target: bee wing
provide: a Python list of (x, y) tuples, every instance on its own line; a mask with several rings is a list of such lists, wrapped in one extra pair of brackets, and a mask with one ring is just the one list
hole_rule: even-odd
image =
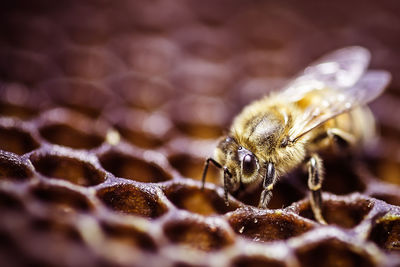
[(302, 98), (305, 93), (318, 89), (330, 88), (337, 89), (344, 89), (353, 86), (360, 78), (369, 64), (370, 58), (370, 52), (365, 48), (357, 46), (352, 46), (339, 49), (325, 55), (310, 65), (286, 86), (283, 93), (289, 100), (295, 101)]
[(290, 134), (292, 140), (296, 140), (298, 139), (313, 129), (321, 125), (327, 121), (358, 106), (365, 105), (380, 95), (385, 89), (391, 80), (391, 76), (389, 72), (381, 70), (367, 71), (355, 85), (349, 88), (340, 90), (329, 90), (321, 91), (323, 94), (323, 101), (308, 106), (300, 119), (296, 121), (293, 130)]

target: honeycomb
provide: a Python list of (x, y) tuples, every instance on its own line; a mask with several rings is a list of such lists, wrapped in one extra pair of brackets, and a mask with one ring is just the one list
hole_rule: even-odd
[[(0, 266), (338, 266), (400, 266), (400, 119), (397, 115), (400, 111), (400, 5), (393, 0), (371, 1), (274, 1), (214, 0), (93, 1), (5, 0), (0, 12)], [(229, 206), (225, 205), (218, 169), (211, 167), (204, 191), (200, 180), (204, 159), (212, 153), (217, 138), (225, 132), (234, 116), (249, 102), (283, 85), (286, 80), (323, 53), (348, 45), (363, 45), (372, 51), (372, 68), (387, 69), (393, 74), (392, 86), (371, 107), (379, 123), (380, 137), (375, 144), (356, 155), (344, 155), (342, 159), (325, 157), (326, 172), (323, 213), (329, 225), (319, 225), (313, 217), (307, 192), (306, 174), (300, 168), (280, 180), (267, 211), (256, 208), (260, 192), (229, 198)]]

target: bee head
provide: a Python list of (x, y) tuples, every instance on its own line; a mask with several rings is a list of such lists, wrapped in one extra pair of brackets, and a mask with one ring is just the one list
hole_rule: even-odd
[(224, 187), (227, 192), (233, 193), (239, 189), (242, 184), (246, 184), (250, 183), (258, 178), (260, 166), (257, 157), (249, 150), (239, 145), (234, 138), (230, 137), (226, 137), (221, 140), (216, 149), (215, 154), (215, 160), (220, 164), (224, 171)]

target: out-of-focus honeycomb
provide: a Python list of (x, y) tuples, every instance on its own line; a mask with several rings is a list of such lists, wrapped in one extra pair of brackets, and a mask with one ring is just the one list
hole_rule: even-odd
[[(396, 0), (368, 1), (325, 1), (163, 0), (12, 1), (5, 0), (0, 10), (0, 240), (0, 266), (400, 266), (400, 6)], [(307, 195), (306, 174), (298, 170), (283, 178), (275, 190), (269, 210), (254, 208), (259, 194), (230, 199), (230, 206), (225, 206), (217, 170), (211, 168), (205, 190), (201, 190), (200, 178), (204, 159), (211, 154), (216, 140), (228, 127), (235, 114), (246, 104), (271, 90), (279, 88), (285, 80), (322, 54), (346, 45), (363, 45), (372, 51), (372, 67), (390, 70), (394, 78), (389, 90), (371, 105), (379, 123), (381, 136), (376, 145), (351, 158), (327, 159), (323, 214), (329, 224), (323, 227), (314, 220)]]

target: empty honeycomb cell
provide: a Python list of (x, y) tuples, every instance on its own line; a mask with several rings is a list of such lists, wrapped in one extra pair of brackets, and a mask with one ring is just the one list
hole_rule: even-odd
[(47, 218), (34, 218), (28, 223), (30, 223), (30, 227), (38, 234), (56, 234), (60, 235), (60, 234), (70, 240), (78, 242), (82, 242), (82, 240), (81, 236), (79, 232), (75, 227), (75, 226), (68, 224), (63, 221)]
[[(290, 179), (293, 177), (283, 177), (281, 181), (278, 181), (274, 187), (272, 194), (272, 198), (268, 205), (268, 209), (281, 209), (286, 207), (297, 201), (301, 200), (305, 195), (302, 188), (298, 188), (298, 185), (289, 183), (288, 179)], [(247, 191), (240, 192), (234, 195), (236, 198), (246, 204), (253, 206), (258, 207), (259, 202), (262, 191), (262, 186), (260, 185), (259, 187), (251, 191), (245, 192)], [(296, 176), (292, 178), (297, 178)]]
[(148, 190), (143, 190), (140, 188), (131, 184), (117, 184), (112, 186), (111, 186), (100, 189), (97, 193), (97, 195), (106, 206), (115, 211), (120, 212), (125, 214), (129, 214), (152, 218), (156, 218), (164, 214), (167, 210), (166, 206), (161, 201), (155, 193)]
[(0, 189), (0, 209), (8, 209), (13, 211), (22, 210), (24, 209), (24, 203), (11, 192), (7, 192)]
[[(232, 22), (232, 27), (235, 27), (235, 32), (243, 38), (247, 42), (251, 49), (257, 48), (269, 51), (277, 51), (285, 49), (288, 44), (296, 41), (296, 38), (300, 38), (299, 33), (304, 23), (298, 18), (296, 20), (294, 14), (290, 14), (290, 10), (286, 10), (286, 14), (284, 15), (276, 11), (276, 7), (265, 2), (255, 7), (248, 7), (244, 10), (238, 13), (238, 16)], [(249, 25), (260, 25), (260, 22), (263, 27), (255, 27)], [(278, 22), (279, 28), (276, 27)], [(297, 27), (293, 27), (295, 23)], [(292, 65), (289, 62), (288, 65)]]
[(115, 240), (119, 243), (127, 244), (129, 246), (138, 247), (143, 250), (152, 252), (156, 252), (158, 248), (155, 242), (147, 233), (140, 231), (132, 226), (124, 225), (119, 225), (107, 223), (102, 223), (102, 227), (105, 232), (107, 236), (113, 240)]
[(108, 90), (97, 83), (83, 79), (73, 78), (59, 78), (57, 79), (51, 79), (39, 85), (39, 87), (50, 99), (55, 105), (67, 107), (92, 117), (97, 118), (105, 107), (114, 103), (116, 99), (112, 95)]
[(34, 16), (20, 13), (22, 14), (9, 14), (8, 18), (5, 18), (6, 22), (4, 22), (10, 25), (1, 29), (6, 31), (5, 35), (9, 43), (12, 47), (16, 47), (32, 51), (50, 51), (55, 48), (53, 43), (63, 41), (63, 33), (57, 26), (57, 25), (47, 18), (43, 16)]
[(357, 266), (377, 266), (373, 260), (370, 255), (366, 254), (361, 248), (357, 249), (352, 248), (351, 245), (342, 242), (335, 239), (324, 241), (313, 244), (306, 245), (296, 251), (296, 255), (298, 256), (301, 266), (321, 266), (334, 267), (340, 266), (344, 267)]
[[(2, 80), (13, 82), (17, 82), (24, 83), (28, 85), (36, 85), (41, 82), (51, 77), (54, 77), (58, 75), (58, 68), (52, 65), (52, 62), (44, 55), (26, 51), (18, 51), (6, 48), (2, 48), (0, 52), (0, 71)], [(19, 66), (25, 66), (22, 68)]]
[(272, 267), (281, 267), (288, 266), (283, 263), (284, 262), (278, 262), (280, 261), (273, 260), (260, 256), (240, 256), (238, 257), (233, 259), (232, 264), (232, 266), (237, 267), (261, 267), (265, 266)]
[(36, 170), (40, 173), (48, 177), (58, 179), (65, 180), (78, 185), (85, 186), (89, 186), (96, 185), (103, 182), (106, 178), (106, 174), (98, 169), (90, 163), (81, 160), (76, 158), (66, 156), (59, 155), (45, 154), (35, 153), (30, 156), (30, 159)]
[(74, 5), (68, 5), (67, 7), (68, 11), (80, 20), (75, 20), (65, 17), (62, 23), (63, 29), (67, 35), (74, 43), (82, 45), (91, 46), (98, 46), (104, 44), (109, 40), (111, 28), (111, 24), (108, 18), (105, 13), (99, 12), (96, 8), (92, 8), (89, 6), (83, 7), (82, 5), (81, 7)]
[(43, 127), (39, 129), (41, 135), (48, 141), (52, 143), (77, 149), (90, 149), (100, 146), (104, 140), (104, 138), (94, 133), (90, 133), (84, 132), (65, 124), (50, 124)]
[(132, 27), (138, 29), (144, 33), (163, 33), (168, 30), (171, 30), (177, 27), (184, 25), (190, 17), (190, 10), (187, 10), (186, 5), (173, 1), (156, 1), (152, 3), (145, 1), (129, 2), (121, 6), (124, 11), (123, 14), (131, 19), (124, 21), (125, 27), (128, 26), (130, 31)]
[(168, 141), (173, 130), (173, 126), (171, 121), (165, 114), (157, 112), (146, 112), (138, 109), (126, 108), (120, 108), (108, 111), (108, 116), (109, 120), (124, 138), (131, 143), (139, 147), (146, 148), (158, 148)]
[(238, 204), (230, 202), (229, 206), (226, 205), (223, 196), (217, 194), (217, 192), (213, 190), (207, 189), (202, 190), (201, 188), (178, 183), (176, 184), (171, 184), (164, 189), (164, 191), (169, 200), (176, 206), (181, 209), (184, 209), (196, 213), (204, 215), (223, 214), (234, 210), (238, 208)]
[(382, 218), (377, 220), (373, 226), (369, 236), (369, 240), (373, 241), (379, 246), (387, 251), (400, 252), (400, 217), (398, 216), (388, 214)]
[(380, 158), (373, 160), (368, 164), (368, 168), (371, 170), (375, 177), (382, 181), (393, 184), (400, 185), (400, 160), (394, 157), (390, 157), (386, 158)]
[(115, 52), (119, 55), (121, 59), (125, 61), (129, 68), (141, 73), (145, 73), (151, 76), (165, 76), (174, 66), (180, 54), (180, 52), (176, 44), (167, 39), (157, 35), (151, 36), (141, 36), (141, 38), (137, 38), (138, 36), (127, 35), (118, 37), (111, 41), (111, 45)]
[(202, 60), (187, 60), (182, 62), (174, 72), (172, 79), (175, 86), (176, 87), (189, 92), (210, 95), (218, 95), (224, 93), (231, 86), (232, 78), (228, 67), (221, 64), (214, 64), (210, 62)]
[(24, 180), (33, 176), (32, 170), (24, 163), (21, 160), (21, 159), (14, 154), (6, 152), (0, 150), (0, 179), (1, 179)]
[(0, 103), (0, 114), (1, 116), (5, 116), (14, 117), (22, 119), (29, 119), (35, 117), (38, 113), (39, 112), (35, 109), (27, 106), (22, 105), (18, 105), (2, 101)]
[[(334, 224), (346, 228), (351, 228), (357, 226), (368, 214), (370, 210), (374, 207), (374, 203), (370, 200), (359, 197), (358, 198), (356, 194), (346, 200), (344, 199), (324, 199), (322, 210), (323, 217), (327, 222), (329, 224)], [(315, 220), (315, 219), (308, 201), (300, 208), (299, 214), (304, 217)]]
[(254, 241), (266, 242), (280, 240), (285, 240), (292, 237), (298, 236), (314, 228), (314, 224), (293, 214), (286, 214), (281, 211), (273, 211), (267, 210), (263, 211), (253, 210), (249, 208), (243, 208), (245, 209), (240, 209), (230, 214), (228, 219), (230, 224), (236, 233)]
[[(356, 171), (354, 167), (356, 163), (354, 160), (345, 157), (341, 158), (323, 157), (324, 161), (325, 173), (325, 177), (322, 186), (323, 191), (329, 192), (340, 195), (344, 195), (355, 192), (362, 192), (366, 189), (366, 185), (364, 181), (360, 178)], [(304, 184), (306, 184), (308, 178), (307, 174), (303, 174)]]
[(6, 151), (12, 152), (16, 154), (21, 155), (29, 152), (39, 147), (39, 143), (33, 138), (31, 134), (19, 128), (9, 127), (0, 127), (0, 149)]
[(121, 62), (106, 50), (90, 48), (67, 48), (58, 55), (56, 60), (66, 75), (72, 77), (79, 77), (85, 79), (90, 79), (97, 80), (105, 77), (111, 73), (116, 72), (122, 72), (123, 70), (122, 62)]
[[(179, 30), (174, 34), (174, 38), (176, 38), (181, 45), (184, 51), (196, 57), (220, 63), (229, 58), (235, 50), (239, 44), (240, 40), (235, 39), (229, 32), (227, 28), (222, 28), (208, 27), (197, 24), (185, 27)], [(225, 45), (226, 42), (232, 43), (231, 48)]]
[(147, 162), (142, 159), (136, 157), (121, 153), (117, 152), (108, 152), (100, 156), (100, 161), (102, 166), (108, 171), (114, 174), (115, 176), (129, 179), (141, 182), (153, 183), (166, 181), (172, 179), (172, 176), (161, 167), (154, 163)]
[(42, 184), (35, 187), (31, 189), (31, 193), (39, 200), (52, 206), (65, 213), (69, 213), (72, 211), (88, 211), (92, 208), (87, 197), (78, 192), (72, 190), (65, 187), (53, 186)]
[(152, 111), (160, 107), (170, 100), (174, 90), (170, 84), (165, 80), (149, 75), (132, 72), (128, 72), (108, 79), (108, 86), (131, 106), (137, 107), (146, 110)]
[[(197, 180), (201, 180), (205, 162), (205, 159), (196, 158), (191, 155), (185, 154), (174, 154), (169, 157), (169, 161), (172, 166), (179, 171), (182, 176), (191, 178)], [(210, 164), (209, 168), (207, 173), (206, 182), (210, 182), (216, 184), (221, 184), (221, 170), (215, 167), (214, 165)]]
[(167, 143), (167, 139), (160, 138), (156, 136), (153, 136), (144, 132), (138, 131), (133, 130), (128, 128), (116, 127), (116, 128), (121, 135), (128, 141), (133, 144), (139, 147), (147, 149), (155, 149), (162, 146), (166, 141)]
[(188, 263), (179, 261), (177, 262), (176, 262), (171, 266), (176, 267), (205, 267), (208, 265), (204, 264), (198, 264)]
[[(272, 78), (281, 77), (282, 73), (290, 73), (290, 69), (292, 58), (288, 55), (290, 55), (289, 51), (283, 51), (280, 53), (269, 51), (261, 50), (255, 51), (251, 50), (243, 55), (239, 55), (242, 57), (238, 59), (243, 65), (241, 70), (247, 74), (252, 77), (265, 77)], [(268, 88), (264, 88), (264, 94), (268, 93)], [(275, 89), (280, 89), (279, 87)]]
[[(207, 139), (214, 138), (219, 138), (223, 133), (223, 127), (227, 127), (230, 119), (227, 113), (230, 107), (225, 102), (221, 102), (220, 99), (208, 97), (196, 96), (191, 96), (183, 99), (179, 98), (172, 104), (170, 109), (175, 127), (185, 134), (195, 138), (203, 138)], [(185, 109), (185, 113), (181, 111)]]
[(199, 221), (188, 218), (187, 219), (175, 220), (168, 222), (164, 226), (164, 232), (167, 237), (171, 242), (175, 244), (179, 244), (187, 247), (205, 251), (214, 251), (222, 249), (232, 244), (234, 240), (232, 236), (222, 227), (217, 225), (211, 225), (204, 222)]
[(222, 130), (220, 126), (214, 125), (210, 125), (192, 122), (180, 122), (176, 124), (176, 126), (182, 133), (196, 138), (206, 138), (204, 139), (215, 138), (220, 137), (222, 134)]

